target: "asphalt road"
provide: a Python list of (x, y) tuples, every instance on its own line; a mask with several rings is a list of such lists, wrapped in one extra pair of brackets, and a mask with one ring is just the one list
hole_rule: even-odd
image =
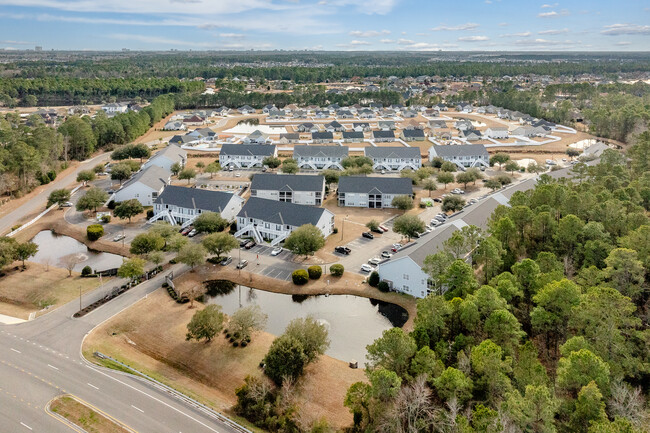
[[(164, 277), (160, 274), (154, 278), (136, 287), (80, 319), (72, 319), (72, 314), (80, 308), (76, 300), (36, 320), (16, 325), (0, 325), (0, 417), (3, 431), (20, 432), (67, 432), (71, 429), (44, 411), (47, 403), (56, 396), (68, 393), (72, 394), (113, 417), (138, 432), (205, 432), (236, 433), (235, 429), (224, 423), (211, 413), (150, 382), (134, 376), (95, 366), (82, 359), (80, 351), (83, 338), (96, 326), (160, 287)], [(110, 285), (84, 297), (83, 306), (97, 299), (111, 289)], [(182, 265), (176, 265), (172, 271), (181, 273), (187, 269)]]

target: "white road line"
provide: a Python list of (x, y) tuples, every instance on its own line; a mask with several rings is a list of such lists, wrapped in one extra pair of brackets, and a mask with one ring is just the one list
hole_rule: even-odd
[(130, 406), (137, 410), (141, 412), (142, 413), (143, 413), (145, 412), (141, 409), (133, 405)]
[(20, 424), (30, 430), (33, 430), (31, 427), (27, 425), (22, 422), (20, 422)]
[(20, 354), (21, 352), (13, 348), (10, 349), (15, 352)]
[(99, 390), (99, 388), (95, 386), (90, 383), (87, 383), (87, 385), (95, 389)]
[(48, 366), (49, 367), (56, 370), (60, 370), (58, 368), (49, 364), (47, 364)]

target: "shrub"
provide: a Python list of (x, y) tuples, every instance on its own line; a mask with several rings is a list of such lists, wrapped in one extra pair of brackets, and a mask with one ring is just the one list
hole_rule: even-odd
[(316, 280), (320, 278), (322, 274), (322, 269), (321, 267), (317, 265), (313, 265), (308, 268), (308, 274), (310, 279)]
[(389, 285), (387, 282), (383, 281), (380, 281), (377, 287), (380, 291), (384, 292), (388, 292), (390, 290)]
[(338, 229), (339, 228), (335, 227), (333, 229), (333, 234), (337, 234), (338, 233)]
[(115, 209), (116, 205), (115, 201), (114, 200), (110, 200), (107, 205), (107, 208), (111, 210)]
[(333, 276), (339, 277), (343, 275), (344, 271), (344, 266), (340, 264), (335, 264), (330, 266), (330, 271)]
[(378, 273), (375, 271), (374, 271), (369, 275), (368, 280), (368, 284), (372, 287), (377, 287), (380, 281)]
[(153, 218), (152, 217), (154, 216), (154, 212), (153, 209), (149, 209), (149, 211), (148, 209), (146, 213), (147, 219)]
[(237, 347), (239, 346), (239, 342), (235, 341), (234, 343), (233, 341), (233, 347)]
[(299, 285), (303, 285), (307, 283), (309, 279), (309, 275), (307, 271), (303, 269), (296, 269), (292, 274), (292, 280), (294, 284)]
[(111, 220), (111, 216), (109, 215), (102, 215), (101, 220), (102, 223), (106, 224), (110, 222)]
[(81, 276), (88, 276), (92, 274), (92, 269), (90, 266), (86, 266), (82, 269)]
[(102, 237), (104, 234), (104, 227), (98, 224), (94, 224), (87, 227), (87, 236), (90, 241), (95, 241)]
[(240, 346), (243, 348), (247, 346), (249, 344), (245, 341), (242, 341)]

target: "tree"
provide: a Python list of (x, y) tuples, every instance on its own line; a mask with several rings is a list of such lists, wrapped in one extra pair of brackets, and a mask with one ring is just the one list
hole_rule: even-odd
[(446, 191), (446, 188), (447, 184), (455, 182), (454, 181), (454, 175), (450, 173), (446, 172), (439, 172), (437, 176), (437, 181), (444, 184), (444, 188)]
[(452, 162), (448, 161), (444, 161), (441, 166), (440, 169), (441, 172), (445, 172), (450, 173), (456, 172), (458, 168), (456, 164)]
[(380, 225), (378, 221), (374, 219), (373, 219), (366, 223), (366, 227), (371, 231), (376, 231)]
[(431, 255), (425, 257), (423, 269), (429, 276), (432, 286), (432, 288), (436, 293), (441, 294), (443, 286), (444, 276), (445, 271), (454, 260), (454, 258), (448, 251), (439, 251)]
[(461, 183), (463, 184), (465, 189), (467, 188), (467, 184), (474, 181), (475, 177), (471, 174), (473, 173), (466, 172), (462, 172), (458, 174), (457, 174), (455, 179), (457, 183)]
[(264, 371), (266, 375), (278, 385), (281, 385), (286, 378), (296, 379), (301, 376), (307, 362), (307, 358), (302, 345), (298, 340), (291, 336), (284, 334), (273, 341), (263, 361), (265, 367)]
[(447, 288), (447, 292), (445, 292), (445, 298), (450, 299), (457, 297), (464, 298), (478, 288), (478, 284), (471, 266), (459, 258), (453, 262), (446, 270), (443, 279), (443, 283)]
[(170, 166), (170, 170), (172, 173), (175, 176), (179, 174), (183, 168), (181, 164), (177, 162), (175, 162)]
[(610, 373), (610, 369), (607, 363), (587, 349), (581, 349), (572, 353), (567, 357), (560, 358), (557, 370), (557, 387), (568, 394), (573, 397), (577, 397), (579, 390), (593, 381), (597, 384), (599, 389), (606, 393), (609, 389)]
[(70, 200), (70, 191), (65, 189), (58, 189), (52, 191), (48, 197), (47, 206), (48, 207), (52, 206), (53, 204), (57, 204), (61, 206)]
[(91, 170), (81, 170), (77, 175), (77, 182), (81, 182), (85, 185), (89, 182), (94, 180), (96, 177), (95, 172)]
[(492, 236), (481, 239), (473, 255), (473, 257), (477, 264), (482, 267), (485, 285), (493, 277), (497, 274), (503, 263), (502, 257), (504, 253), (504, 250), (500, 241)]
[(111, 169), (111, 180), (118, 180), (122, 186), (123, 181), (128, 179), (131, 177), (132, 173), (131, 167), (124, 163), (120, 163), (114, 165)]
[(547, 387), (543, 385), (535, 386), (530, 385), (526, 387), (524, 396), (517, 390), (506, 394), (506, 399), (503, 405), (503, 409), (510, 417), (521, 431), (541, 433), (554, 433), (556, 430), (554, 424), (554, 419), (558, 406), (557, 401)]
[(211, 233), (204, 238), (201, 243), (209, 253), (215, 255), (220, 258), (222, 254), (226, 254), (240, 245), (236, 238), (228, 233)]
[(149, 158), (151, 155), (151, 151), (149, 147), (143, 143), (131, 145), (130, 152), (130, 157), (135, 158), (139, 158), (142, 164), (143, 158)]
[(460, 197), (455, 195), (444, 197), (442, 205), (442, 210), (446, 212), (451, 211), (456, 212), (463, 209), (465, 205), (465, 200)]
[(299, 341), (306, 358), (306, 363), (312, 362), (325, 353), (330, 344), (327, 327), (311, 316), (294, 319), (287, 325), (284, 334)]
[(250, 338), (252, 333), (264, 330), (267, 322), (268, 316), (262, 312), (261, 308), (257, 305), (251, 305), (239, 309), (232, 314), (228, 323), (229, 331), (235, 334), (239, 334), (241, 339)]
[(144, 267), (146, 263), (145, 260), (137, 257), (133, 257), (123, 262), (123, 263), (118, 269), (117, 275), (122, 278), (126, 278), (132, 280), (144, 274)]
[(86, 194), (77, 201), (76, 208), (77, 211), (93, 210), (96, 214), (98, 207), (102, 206), (108, 199), (108, 194), (104, 191), (96, 187), (91, 187), (86, 193)]
[(288, 160), (284, 160), (282, 163), (282, 173), (289, 174), (294, 174), (298, 172), (299, 170), (299, 166), (294, 160), (290, 159)]
[(413, 339), (400, 328), (391, 328), (383, 332), (381, 337), (366, 347), (368, 361), (365, 368), (372, 369), (381, 368), (395, 372), (400, 377), (404, 378), (407, 374), (410, 366), (411, 358), (415, 355), (417, 348)]
[(25, 242), (17, 245), (15, 249), (16, 258), (22, 261), (22, 267), (25, 268), (25, 261), (29, 258), (35, 255), (38, 251), (38, 245), (32, 242)]
[(209, 343), (222, 329), (225, 316), (221, 310), (221, 306), (213, 304), (211, 304), (200, 310), (195, 312), (187, 326), (186, 340), (190, 340), (194, 339), (198, 341), (204, 339)]
[(212, 162), (206, 166), (205, 171), (206, 172), (210, 174), (210, 178), (213, 178), (215, 173), (221, 171), (221, 167), (219, 163), (217, 162)]
[(400, 210), (405, 211), (409, 210), (413, 208), (413, 199), (408, 195), (397, 195), (393, 199), (390, 205)]
[(155, 266), (159, 266), (160, 265), (164, 262), (165, 258), (164, 253), (161, 251), (152, 251), (146, 255), (147, 259), (147, 260), (154, 264)]
[(416, 235), (425, 231), (425, 225), (423, 221), (416, 215), (405, 214), (396, 218), (393, 223), (393, 231), (402, 235), (408, 237), (409, 240)]
[(612, 250), (605, 260), (606, 265), (605, 274), (608, 280), (623, 294), (629, 297), (633, 300), (637, 300), (640, 296), (642, 290), (641, 287), (645, 279), (645, 270), (642, 263), (638, 258), (637, 252), (631, 249), (623, 248), (617, 248)]
[(328, 170), (323, 170), (322, 174), (325, 178), (325, 181), (327, 185), (329, 185), (334, 184), (339, 182), (340, 172), (336, 170), (330, 169), (326, 169)]
[(527, 166), (527, 170), (529, 173), (533, 173), (537, 174), (546, 171), (546, 168), (542, 165), (535, 163), (536, 162), (532, 162)]
[(90, 122), (76, 116), (69, 116), (66, 120), (59, 128), (59, 132), (63, 135), (69, 146), (70, 157), (73, 159), (82, 160), (88, 157), (94, 152), (97, 141), (92, 129)]
[(166, 222), (158, 221), (153, 224), (149, 230), (150, 235), (151, 234), (160, 236), (165, 242), (163, 249), (167, 247), (167, 243), (174, 235), (178, 234), (177, 230), (168, 223)]
[(330, 272), (332, 276), (339, 277), (343, 275), (344, 271), (344, 266), (340, 264), (334, 264), (330, 266)]
[(454, 399), (458, 400), (461, 404), (471, 398), (473, 386), (472, 381), (461, 371), (451, 367), (447, 367), (434, 381), (434, 387), (439, 398), (448, 402)]
[(305, 224), (292, 232), (287, 238), (285, 242), (285, 248), (294, 253), (294, 254), (308, 256), (313, 254), (325, 245), (325, 239), (322, 233), (318, 228), (311, 224)]
[(183, 180), (187, 180), (189, 185), (191, 179), (192, 179), (196, 177), (196, 172), (194, 169), (190, 168), (185, 168), (179, 172), (178, 175), (178, 179)]
[(497, 180), (493, 178), (485, 181), (484, 184), (487, 188), (491, 189), (494, 191), (502, 187), (502, 183)]
[(175, 233), (167, 239), (166, 250), (178, 252), (185, 246), (189, 243), (188, 239), (180, 233)]
[(14, 261), (16, 256), (16, 249), (18, 245), (17, 241), (15, 239), (5, 236), (0, 238), (0, 270), (6, 266)]
[(272, 169), (274, 169), (280, 166), (282, 161), (278, 158), (273, 156), (270, 156), (263, 159), (263, 165), (264, 165)]
[(602, 394), (595, 382), (593, 381), (581, 388), (578, 394), (575, 406), (575, 410), (572, 416), (574, 425), (577, 431), (582, 430), (592, 423), (607, 421), (607, 416), (605, 412), (605, 405)]
[(130, 246), (130, 250), (131, 254), (140, 255), (145, 255), (151, 252), (160, 250), (165, 246), (165, 241), (160, 235), (153, 233), (140, 233), (133, 239)]
[(229, 225), (228, 221), (221, 217), (221, 215), (215, 212), (203, 212), (195, 219), (193, 224), (195, 229), (200, 233), (208, 233), (221, 232)]
[(193, 269), (196, 266), (201, 264), (205, 261), (205, 257), (207, 253), (205, 249), (202, 245), (194, 245), (188, 243), (181, 248), (178, 253), (176, 260), (189, 266)]
[(496, 401), (508, 391), (510, 390), (510, 381), (507, 375), (510, 371), (510, 359), (503, 360), (503, 349), (488, 338), (477, 346), (473, 347), (470, 356), (472, 369), (480, 378), (477, 384), (480, 385), (489, 401)]
[(491, 157), (490, 160), (490, 165), (492, 166), (496, 164), (499, 164), (499, 170), (501, 170), (501, 166), (510, 160), (510, 156), (508, 154), (502, 153), (497, 153)]
[(569, 147), (569, 148), (566, 149), (566, 153), (569, 157), (574, 158), (579, 156), (583, 153), (578, 149)]
[(431, 197), (431, 193), (437, 189), (437, 185), (433, 179), (425, 179), (422, 185), (422, 188), (427, 191), (429, 191), (429, 197)]
[(506, 171), (510, 172), (511, 175), (520, 168), (518, 164), (514, 161), (508, 161), (507, 163), (506, 161), (505, 167), (504, 167)]
[(59, 262), (69, 273), (68, 277), (70, 277), (75, 266), (80, 263), (85, 259), (78, 254), (74, 253), (62, 257)]
[(371, 384), (371, 392), (373, 397), (381, 402), (387, 402), (393, 400), (399, 392), (401, 386), (402, 380), (395, 372), (381, 368), (377, 368), (367, 373), (368, 378)]
[(121, 219), (128, 219), (130, 224), (132, 217), (142, 213), (144, 209), (141, 203), (136, 199), (129, 199), (118, 204), (113, 211), (114, 215)]

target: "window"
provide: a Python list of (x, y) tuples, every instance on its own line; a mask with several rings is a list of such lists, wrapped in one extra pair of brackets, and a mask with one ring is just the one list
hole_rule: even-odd
[(409, 276), (408, 274), (404, 274), (403, 277), (403, 279), (408, 281), (409, 280)]

